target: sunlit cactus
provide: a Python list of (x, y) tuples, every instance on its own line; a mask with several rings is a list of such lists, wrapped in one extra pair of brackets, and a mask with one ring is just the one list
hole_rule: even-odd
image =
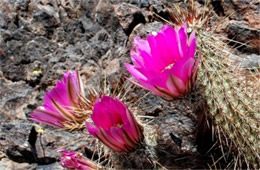
[[(231, 163), (235, 167), (241, 167), (247, 165), (248, 168), (259, 168), (260, 158), (260, 147), (259, 143), (260, 139), (260, 79), (244, 68), (240, 67), (237, 62), (238, 56), (232, 54), (232, 50), (227, 45), (224, 40), (228, 42), (229, 40), (214, 34), (214, 30), (217, 28), (218, 24), (208, 27), (209, 20), (211, 17), (211, 13), (204, 11), (196, 12), (193, 2), (186, 9), (182, 9), (178, 6), (176, 6), (169, 8), (170, 18), (176, 25), (180, 25), (188, 21), (190, 27), (196, 30), (197, 40), (197, 47), (200, 54), (201, 61), (199, 66), (198, 75), (198, 86), (201, 90), (209, 109), (208, 112), (213, 120), (213, 125), (212, 127), (222, 149), (224, 158), (227, 154), (223, 152), (230, 152), (238, 153)], [(173, 7), (177, 12), (171, 12)], [(229, 149), (223, 149), (224, 147)]]
[(238, 157), (244, 157), (247, 164), (252, 164), (255, 168), (259, 167), (259, 159), (260, 147), (259, 143), (260, 139), (259, 118), (260, 118), (259, 101), (260, 97), (259, 92), (259, 83), (249, 84), (253, 82), (248, 81), (246, 75), (243, 75), (242, 69), (235, 65), (231, 58), (232, 57), (230, 52), (225, 50), (226, 48), (221, 40), (214, 38), (213, 35), (206, 37), (205, 34), (203, 39), (201, 36), (200, 43), (202, 54), (201, 60), (202, 61), (198, 75), (201, 85), (203, 85), (205, 98), (209, 107), (209, 112), (212, 116), (215, 124), (216, 132), (221, 134), (223, 143), (226, 139), (230, 140), (227, 144), (231, 147), (233, 144), (239, 153)]

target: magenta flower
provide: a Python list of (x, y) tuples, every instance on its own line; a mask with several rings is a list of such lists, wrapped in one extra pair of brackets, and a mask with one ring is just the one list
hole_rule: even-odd
[(130, 52), (133, 65), (125, 63), (125, 66), (130, 73), (138, 82), (134, 83), (152, 92), (157, 95), (161, 96), (167, 100), (170, 100), (186, 94), (191, 88), (194, 83), (197, 70), (198, 66), (198, 59), (195, 64), (196, 41), (195, 32), (192, 32), (188, 39), (187, 30), (187, 26), (186, 24), (179, 29), (175, 29), (168, 25), (164, 25), (160, 31), (154, 35), (148, 35), (146, 40), (141, 39), (140, 37), (136, 37), (133, 42), (133, 47)]
[(62, 157), (60, 159), (62, 166), (70, 169), (85, 170), (97, 170), (98, 168), (98, 167), (95, 163), (91, 161), (88, 158), (84, 157), (81, 153), (66, 151), (68, 150), (60, 150), (62, 151), (57, 151), (62, 153)]
[(136, 147), (141, 140), (143, 136), (141, 126), (137, 122), (134, 117), (132, 113), (128, 110), (127, 106), (120, 101), (118, 99), (106, 96), (103, 96), (95, 102), (94, 107), (93, 113), (91, 117), (95, 125), (93, 125), (90, 123), (86, 122), (86, 126), (90, 134), (99, 139), (103, 143), (110, 148), (115, 151), (122, 152), (126, 152), (130, 151)]
[(69, 71), (63, 75), (63, 81), (58, 81), (55, 87), (49, 92), (47, 92), (44, 98), (44, 103), (42, 107), (35, 110), (33, 112), (30, 116), (32, 120), (41, 123), (57, 127), (63, 128), (67, 125), (72, 125), (70, 124), (77, 123), (82, 124), (86, 118), (86, 114), (78, 112), (81, 108), (80, 102), (81, 102), (80, 98), (84, 95), (84, 92), (81, 79), (77, 71), (73, 72)]

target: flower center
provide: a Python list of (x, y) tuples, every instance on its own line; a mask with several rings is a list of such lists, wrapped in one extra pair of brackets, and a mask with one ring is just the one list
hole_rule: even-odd
[(121, 123), (114, 124), (115, 127), (122, 128), (123, 124), (122, 123)]
[(164, 68), (161, 72), (161, 73), (167, 70), (170, 70), (174, 65), (174, 63), (173, 63), (171, 64), (170, 64)]

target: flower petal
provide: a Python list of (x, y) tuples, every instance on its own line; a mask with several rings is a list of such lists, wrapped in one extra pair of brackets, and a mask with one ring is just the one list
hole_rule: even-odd
[[(55, 87), (50, 91), (45, 94), (44, 99), (43, 109), (45, 113), (50, 115), (55, 118), (55, 120), (51, 119), (49, 115), (49, 120), (47, 120), (44, 115), (46, 115), (38, 112), (36, 112), (40, 114), (36, 116), (34, 112), (33, 117), (37, 117), (41, 122), (49, 125), (52, 124), (50, 121), (55, 121), (53, 124), (57, 123), (58, 120), (59, 124), (68, 123), (82, 123), (85, 119), (87, 115), (84, 114), (80, 115), (74, 110), (80, 110), (81, 106), (79, 105), (80, 99), (81, 96), (84, 95), (84, 89), (83, 91), (82, 81), (77, 70), (73, 72), (69, 71), (64, 74), (62, 81), (58, 81)], [(38, 121), (36, 119), (31, 119), (36, 121)], [(42, 119), (40, 116), (44, 116)], [(58, 126), (61, 127), (61, 125)]]
[(126, 70), (127, 69), (130, 73), (130, 74), (136, 78), (138, 80), (142, 80), (146, 81), (147, 79), (147, 77), (146, 77), (134, 67), (134, 66), (127, 63), (125, 63)]
[(134, 118), (132, 114), (128, 109), (126, 105), (116, 98), (114, 98), (107, 96), (103, 96), (97, 100), (94, 106), (94, 110), (91, 117), (95, 125), (89, 124), (91, 123), (86, 123), (86, 126), (90, 134), (97, 138), (106, 145), (114, 151), (123, 152), (129, 151), (133, 149), (136, 145), (142, 138), (142, 133), (139, 125)]
[(100, 133), (97, 134), (97, 138), (99, 138), (99, 140), (100, 140), (106, 145), (110, 148), (114, 150), (119, 152), (126, 151), (120, 143), (115, 140), (102, 129), (101, 128), (99, 129)]
[[(131, 56), (134, 66), (132, 65), (125, 64), (126, 68), (130, 73), (138, 82), (134, 83), (166, 99), (166, 100), (170, 100), (179, 96), (184, 95), (190, 90), (194, 81), (194, 73), (197, 69), (193, 69), (195, 60), (196, 46), (196, 39), (194, 30), (188, 38), (187, 28), (187, 24), (184, 24), (182, 27), (173, 29), (171, 26), (165, 25), (163, 27), (158, 33), (152, 35), (148, 35), (146, 40), (141, 40), (139, 36), (133, 44), (135, 44), (131, 52)], [(148, 43), (150, 48), (149, 49), (147, 43)]]
[[(126, 115), (128, 120), (128, 122), (124, 124), (127, 125), (129, 124), (129, 128), (128, 133), (130, 133), (130, 136), (134, 139), (133, 141), (137, 142), (141, 139), (140, 138), (142, 135), (139, 124), (137, 122), (134, 117), (132, 113), (127, 109), (126, 111)], [(127, 127), (128, 126), (124, 127), (127, 128)]]
[(110, 148), (116, 151), (120, 151), (119, 152), (123, 150), (111, 143), (110, 142), (108, 138), (103, 131), (103, 134), (100, 130), (99, 128), (97, 132), (96, 133), (96, 129), (92, 129), (88, 127), (88, 130), (90, 134), (97, 138), (103, 143)]
[(166, 100), (169, 101), (177, 97), (168, 90), (155, 86), (156, 90), (160, 93), (162, 94), (160, 96)]
[(192, 73), (192, 77), (191, 84), (193, 85), (195, 81), (196, 77), (199, 64), (200, 58), (200, 56), (199, 56), (196, 61), (193, 68)]
[(79, 91), (79, 85), (78, 87), (77, 77), (76, 79), (71, 75), (69, 75), (66, 85), (66, 89), (68, 97), (69, 100), (72, 106), (76, 107), (78, 102), (79, 94), (80, 96)]
[(185, 94), (186, 92), (186, 87), (182, 80), (174, 75), (170, 75), (170, 80), (171, 78), (172, 83), (176, 88), (180, 94)]
[(91, 169), (95, 170), (99, 168), (98, 167), (95, 163), (91, 161), (87, 158), (85, 157), (80, 153), (75, 152), (71, 151), (63, 150), (56, 151), (62, 153), (62, 157), (60, 158), (62, 166), (63, 166), (70, 169), (87, 170), (91, 170)]
[(39, 109), (37, 109), (33, 111), (34, 112), (30, 114), (31, 120), (41, 123), (46, 124), (48, 125), (62, 128), (63, 126), (63, 124), (61, 122), (61, 118), (59, 117), (54, 113), (50, 111)]
[(193, 31), (190, 36), (189, 39), (189, 44), (188, 53), (186, 55), (191, 58), (191, 57), (194, 58), (195, 57), (196, 49), (196, 42), (195, 31)]
[(180, 48), (179, 39), (176, 31), (170, 26), (165, 26), (164, 29), (164, 34), (166, 38), (165, 40), (166, 40), (167, 45), (169, 48), (171, 52), (170, 52), (172, 55), (173, 60), (174, 58), (174, 62), (176, 62), (180, 59), (182, 58), (182, 53)]
[(175, 98), (179, 97), (181, 95), (178, 89), (175, 85), (172, 80), (172, 78), (173, 77), (169, 76), (167, 82), (167, 87), (169, 90), (169, 92), (167, 93), (171, 94), (169, 95)]
[(190, 76), (192, 72), (191, 72), (194, 62), (194, 58), (182, 58), (181, 60), (176, 63), (175, 64), (171, 69), (171, 74), (174, 75), (182, 80), (183, 80), (184, 85), (187, 81), (187, 80)]
[(187, 44), (188, 46), (187, 31), (187, 24), (184, 24), (179, 30), (178, 34), (179, 36), (179, 45), (180, 45), (179, 47), (183, 57), (185, 57), (185, 56), (187, 53), (188, 48)]
[(133, 40), (133, 46), (139, 50), (146, 51), (149, 55), (151, 51), (148, 41), (147, 43), (147, 41), (142, 39), (138, 36)]

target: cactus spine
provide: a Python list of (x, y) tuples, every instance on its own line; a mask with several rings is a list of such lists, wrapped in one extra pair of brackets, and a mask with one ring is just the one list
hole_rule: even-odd
[(220, 143), (223, 143), (230, 148), (235, 147), (238, 152), (238, 158), (244, 158), (248, 166), (252, 164), (254, 168), (259, 168), (260, 158), (259, 154), (260, 152), (260, 147), (259, 143), (260, 139), (260, 92), (259, 79), (251, 80), (255, 77), (249, 75), (249, 71), (245, 74), (246, 71), (234, 63), (236, 56), (231, 53), (224, 42), (212, 34), (202, 30), (198, 32), (198, 47), (200, 48), (202, 55), (200, 68), (198, 74), (199, 83), (203, 86), (203, 94), (209, 107), (209, 112), (213, 119), (217, 135), (220, 135)]

